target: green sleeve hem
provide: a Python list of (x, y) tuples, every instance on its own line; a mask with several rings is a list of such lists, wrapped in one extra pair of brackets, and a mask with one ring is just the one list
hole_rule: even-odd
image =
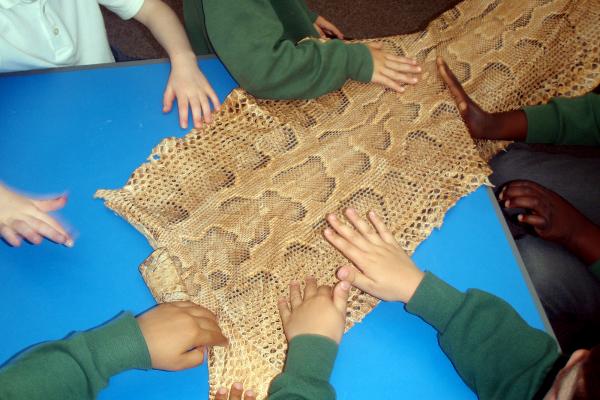
[(589, 269), (596, 278), (600, 280), (600, 259), (589, 266)]
[(294, 338), (289, 344), (286, 364), (284, 372), (289, 374), (321, 380), (328, 381), (334, 366), (336, 355), (337, 357), (338, 346), (336, 342), (323, 336), (317, 335), (301, 335)]
[(355, 80), (366, 83), (371, 81), (373, 74), (373, 61), (370, 50), (365, 44), (359, 43), (350, 43), (346, 45), (348, 48), (348, 71), (349, 77)]
[(444, 331), (451, 318), (464, 300), (465, 295), (430, 272), (426, 272), (423, 279), (412, 297), (405, 307), (409, 313), (419, 316), (438, 331)]
[(112, 376), (129, 369), (150, 369), (152, 368), (150, 355), (144, 338), (137, 321), (131, 313), (125, 312), (115, 320), (101, 327), (83, 334), (91, 352), (95, 357), (98, 366), (101, 366), (105, 376)]
[(529, 143), (556, 143), (556, 138), (554, 134), (558, 129), (560, 123), (557, 111), (553, 103), (529, 107), (524, 108), (528, 124), (526, 142)]
[(314, 11), (309, 8), (307, 8), (307, 12), (310, 20), (314, 24), (319, 15), (318, 13)]

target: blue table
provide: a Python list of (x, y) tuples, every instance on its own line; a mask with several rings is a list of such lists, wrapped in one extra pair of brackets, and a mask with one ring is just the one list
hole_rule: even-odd
[[(109, 320), (122, 310), (141, 312), (155, 303), (136, 269), (152, 250), (142, 235), (92, 197), (97, 188), (120, 188), (135, 168), (142, 163), (163, 137), (186, 134), (179, 128), (176, 111), (164, 116), (161, 112), (162, 95), (169, 71), (168, 63), (159, 62), (127, 64), (0, 76), (0, 179), (11, 186), (32, 194), (69, 192), (68, 206), (58, 215), (77, 232), (76, 246), (70, 249), (47, 243), (15, 249), (0, 244), (0, 363), (24, 348), (42, 341), (61, 338), (73, 330), (85, 330)], [(400, 304), (382, 304), (344, 337), (332, 380), (340, 399), (379, 398), (466, 399), (475, 397), (459, 378), (449, 361), (439, 349), (433, 329), (417, 318), (406, 313)], [(459, 201), (448, 213), (442, 229), (434, 232), (415, 252), (415, 262), (461, 289), (477, 287), (501, 296), (514, 306), (531, 325), (543, 329), (548, 327), (514, 247), (488, 189), (483, 187)], [(207, 398), (207, 367), (203, 366), (179, 373), (130, 371), (114, 377), (99, 398), (198, 399)], [(200, 65), (222, 100), (237, 85), (217, 59), (203, 59)]]

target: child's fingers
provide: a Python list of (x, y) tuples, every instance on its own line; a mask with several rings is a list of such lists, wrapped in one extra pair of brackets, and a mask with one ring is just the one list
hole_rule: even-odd
[(539, 199), (535, 197), (524, 196), (511, 198), (505, 201), (504, 206), (507, 208), (523, 208), (533, 210), (539, 213), (542, 211), (542, 207), (540, 205)]
[(220, 328), (210, 330), (201, 328), (201, 332), (197, 336), (195, 342), (196, 347), (209, 346), (227, 346), (229, 342), (227, 338), (221, 332)]
[(200, 98), (201, 105), (204, 118), (204, 121), (208, 124), (212, 122), (212, 117), (210, 105), (208, 99), (203, 93)]
[(12, 227), (16, 233), (25, 239), (29, 242), (36, 245), (41, 243), (43, 239), (41, 235), (36, 232), (29, 224), (21, 220), (17, 220), (12, 223)]
[(400, 82), (410, 84), (415, 84), (418, 82), (418, 78), (414, 76), (402, 73), (400, 73), (386, 67), (381, 70), (382, 74), (388, 78), (396, 82)]
[(184, 129), (188, 127), (188, 99), (182, 96), (178, 96), (177, 99), (178, 106), (180, 119), (180, 126)]
[(279, 312), (282, 322), (283, 325), (286, 325), (290, 317), (291, 313), (290, 307), (288, 302), (286, 298), (280, 298), (277, 303)]
[(229, 396), (229, 400), (241, 400), (243, 392), (243, 386), (241, 382), (236, 382), (232, 384)]
[(383, 48), (383, 43), (381, 42), (371, 42), (373, 43), (368, 43), (367, 46), (373, 49), (380, 50)]
[(0, 225), (0, 236), (3, 237), (6, 242), (11, 246), (15, 247), (19, 247), (21, 243), (21, 239), (20, 237), (13, 229), (6, 225)]
[(215, 396), (215, 400), (228, 400), (228, 392), (227, 388), (223, 387), (222, 387), (218, 389), (216, 394)]
[(412, 58), (401, 56), (397, 56), (386, 52), (385, 55), (385, 61), (389, 61), (403, 65), (407, 67), (411, 65), (412, 66), (411, 70), (417, 72), (421, 72), (421, 68), (418, 65), (418, 64), (417, 60)]
[(416, 65), (410, 60), (406, 62), (400, 62), (387, 59), (390, 56), (386, 56), (386, 59), (384, 63), (384, 66), (394, 71), (405, 73), (415, 74), (419, 74), (423, 71), (420, 66)]
[(394, 237), (388, 229), (387, 227), (378, 215), (378, 214), (373, 211), (369, 211), (368, 218), (375, 228), (383, 241), (389, 244), (397, 245), (397, 243)]
[(163, 112), (167, 113), (171, 111), (173, 102), (175, 99), (175, 95), (174, 91), (171, 86), (172, 85), (168, 85), (164, 93), (163, 100)]
[(55, 211), (64, 207), (67, 201), (67, 195), (62, 195), (55, 198), (49, 199), (42, 199), (32, 200), (33, 204), (42, 212), (48, 212)]
[(371, 284), (371, 280), (365, 275), (355, 267), (351, 265), (341, 267), (337, 272), (336, 275), (341, 281), (346, 281), (355, 287), (363, 291), (367, 291)]
[(68, 237), (64, 235), (43, 221), (39, 219), (32, 217), (26, 221), (37, 233), (56, 243), (64, 244), (67, 241)]
[(377, 78), (373, 80), (373, 82), (378, 83), (397, 92), (402, 93), (405, 91), (405, 88), (392, 79), (380, 73), (379, 73)]
[(533, 215), (521, 214), (517, 217), (519, 222), (530, 225), (537, 229), (542, 230), (547, 229), (548, 225), (548, 220), (542, 216), (538, 215)]
[(359, 216), (356, 210), (351, 208), (347, 208), (345, 213), (348, 219), (356, 229), (359, 232), (369, 241), (374, 244), (381, 244), (382, 242), (380, 237), (369, 223)]
[(200, 348), (195, 348), (184, 353), (180, 357), (180, 362), (178, 370), (189, 369), (198, 366), (202, 364), (204, 360), (204, 350), (201, 346)]
[(179, 304), (183, 304), (179, 308), (182, 308), (189, 314), (197, 318), (203, 318), (217, 322), (217, 318), (214, 313), (207, 309), (203, 307), (190, 302), (176, 302)]
[(332, 23), (328, 21), (326, 21), (325, 26), (326, 29), (330, 31), (333, 35), (339, 39), (343, 39), (344, 36), (342, 32)]
[(347, 303), (349, 295), (349, 290), (351, 286), (350, 282), (343, 280), (337, 283), (333, 290), (333, 299), (334, 305), (340, 312), (345, 313), (347, 309)]
[(189, 105), (192, 111), (192, 115), (194, 126), (194, 128), (201, 128), (202, 126), (202, 109), (200, 101), (195, 97), (190, 97), (189, 100)]
[(244, 395), (244, 400), (256, 400), (256, 393), (252, 390), (247, 390)]
[(221, 106), (220, 100), (212, 88), (212, 87), (209, 86), (206, 91), (212, 103), (214, 111), (219, 111)]
[(440, 75), (448, 87), (451, 94), (457, 103), (463, 102), (467, 102), (469, 98), (464, 89), (458, 80), (442, 58), (438, 57), (436, 61)]
[(326, 218), (331, 227), (334, 229), (337, 234), (353, 245), (364, 251), (368, 250), (372, 245), (361, 235), (349, 226), (343, 223), (339, 220), (335, 214), (329, 214)]
[(310, 276), (306, 278), (306, 281), (304, 293), (304, 299), (307, 299), (312, 297), (316, 295), (317, 293), (317, 282), (315, 278), (311, 276)]
[(335, 232), (333, 229), (327, 228), (324, 232), (324, 236), (328, 242), (348, 259), (356, 264), (360, 264), (361, 259), (365, 254), (358, 248), (337, 234)]
[(63, 235), (67, 238), (67, 242), (73, 240), (69, 234), (59, 222), (54, 218), (48, 214), (41, 211), (31, 212), (31, 216), (40, 220), (49, 225), (54, 229)]
[(302, 303), (302, 299), (300, 286), (299, 282), (293, 281), (294, 282), (290, 282), (290, 299), (291, 309), (293, 310), (298, 307)]
[(320, 285), (317, 290), (317, 294), (320, 296), (324, 296), (330, 298), (331, 298), (332, 289), (330, 286), (326, 285)]

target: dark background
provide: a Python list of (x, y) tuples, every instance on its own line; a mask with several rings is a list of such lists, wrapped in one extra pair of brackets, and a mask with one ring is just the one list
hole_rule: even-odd
[[(363, 38), (384, 36), (412, 32), (423, 29), (429, 21), (459, 2), (458, 0), (357, 0), (350, 2), (346, 0), (307, 0), (308, 6), (337, 25), (345, 35), (354, 38)], [(119, 17), (103, 9), (107, 30), (111, 44), (129, 56), (142, 59), (161, 58), (166, 57), (166, 53), (143, 25), (134, 20), (122, 21)], [(183, 23), (182, 0), (164, 0), (178, 15)]]

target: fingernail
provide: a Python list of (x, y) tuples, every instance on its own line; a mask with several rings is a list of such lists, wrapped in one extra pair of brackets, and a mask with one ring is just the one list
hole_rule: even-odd
[(505, 207), (508, 208), (510, 207), (510, 200), (507, 200), (505, 203)]
[(414, 83), (418, 82), (418, 79), (417, 78), (413, 78), (411, 81)]
[(345, 290), (349, 290), (350, 288), (350, 283), (346, 281), (342, 281), (341, 284), (341, 288)]
[(343, 268), (338, 271), (338, 275), (340, 279), (345, 279), (348, 275), (348, 271), (345, 269)]
[(255, 394), (253, 390), (247, 390), (246, 392), (246, 396), (253, 397), (255, 396)]
[(223, 387), (222, 387), (218, 389), (217, 393), (222, 394), (227, 394), (227, 389)]
[(519, 222), (522, 222), (524, 218), (525, 217), (521, 214), (519, 214), (517, 218)]
[(69, 247), (67, 248), (72, 248), (74, 247), (74, 243), (73, 239), (68, 239), (68, 240), (64, 242), (64, 246)]
[(332, 234), (332, 230), (330, 228), (326, 228), (324, 231), (325, 236), (326, 235), (330, 235)]
[(235, 382), (233, 385), (234, 388), (238, 390), (242, 390), (243, 388), (243, 387), (242, 383), (238, 382)]
[(417, 67), (417, 71), (420, 72), (422, 71), (422, 68), (421, 67)]

